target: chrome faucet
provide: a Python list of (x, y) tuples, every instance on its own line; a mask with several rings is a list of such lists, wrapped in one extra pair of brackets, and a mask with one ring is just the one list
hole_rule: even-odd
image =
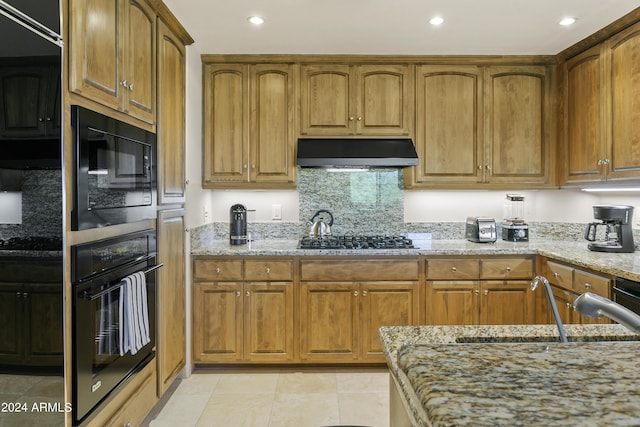
[(584, 315), (594, 318), (598, 318), (604, 315), (624, 326), (636, 334), (640, 334), (640, 316), (627, 308), (608, 299), (592, 293), (586, 292), (578, 297), (574, 303), (574, 308)]
[(544, 284), (548, 297), (560, 336), (561, 342), (568, 342), (564, 328), (557, 308), (551, 287), (548, 280), (543, 276), (536, 276), (531, 282), (531, 290), (535, 291), (541, 281)]

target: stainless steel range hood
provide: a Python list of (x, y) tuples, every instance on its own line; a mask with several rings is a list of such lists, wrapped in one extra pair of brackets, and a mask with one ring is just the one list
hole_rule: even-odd
[(371, 139), (349, 138), (337, 139), (299, 138), (298, 142), (297, 157), (297, 165), (304, 167), (403, 167), (417, 165), (418, 157), (411, 139), (407, 138), (381, 139)]

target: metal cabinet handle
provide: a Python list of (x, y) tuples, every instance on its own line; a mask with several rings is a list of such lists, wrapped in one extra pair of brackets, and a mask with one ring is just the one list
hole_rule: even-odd
[(349, 119), (349, 121), (354, 121), (354, 117), (352, 116), (350, 116)]
[(357, 119), (358, 121), (362, 121), (362, 117), (358, 117)]
[(20, 298), (21, 296), (22, 298), (22, 292), (16, 292), (16, 297)]
[(126, 88), (128, 86), (128, 82), (125, 80), (121, 80), (119, 84), (124, 87)]
[(236, 291), (236, 297), (240, 297), (241, 293), (240, 291)]
[(568, 302), (567, 301), (566, 306), (569, 310), (572, 306), (572, 304)]
[(457, 268), (456, 267), (452, 267), (451, 270), (452, 272), (456, 272), (457, 270)]
[(365, 297), (367, 296), (367, 291), (365, 290), (363, 291), (362, 292), (362, 296)]
[(220, 267), (216, 267), (215, 271), (218, 275), (221, 271)]
[(28, 298), (29, 294), (28, 292), (23, 292), (23, 295), (22, 295), (24, 299)]
[(478, 290), (474, 290), (474, 294), (476, 295), (480, 295), (480, 291)]
[(485, 166), (486, 170), (491, 171), (492, 169), (491, 165), (488, 164)]
[(590, 289), (592, 288), (592, 284), (588, 283), (585, 283), (584, 285), (585, 289)]
[(484, 290), (484, 294), (486, 297), (489, 293), (489, 290)]
[(354, 291), (354, 293), (353, 293), (356, 298), (358, 295), (358, 291)]
[(511, 270), (511, 267), (507, 266), (506, 269), (507, 272), (511, 272), (512, 268)]
[(555, 278), (559, 278), (560, 277), (560, 273), (556, 272), (553, 273), (553, 274)]
[(267, 266), (265, 269), (265, 273), (268, 274), (270, 274), (270, 267)]
[(131, 84), (128, 85), (128, 89), (132, 91), (134, 90), (134, 86), (132, 82)]
[(245, 296), (249, 297), (250, 295), (250, 291), (246, 291), (245, 294)]

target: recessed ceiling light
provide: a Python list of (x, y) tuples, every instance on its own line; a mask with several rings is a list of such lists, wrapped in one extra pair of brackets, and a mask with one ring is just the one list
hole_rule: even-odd
[(247, 18), (250, 23), (254, 25), (261, 25), (264, 23), (264, 19), (258, 16), (249, 16), (251, 17)]
[(560, 25), (565, 26), (569, 26), (575, 23), (576, 22), (576, 18), (570, 17), (564, 17), (559, 23)]
[(429, 20), (430, 25), (438, 26), (441, 25), (444, 21), (444, 19), (443, 18), (439, 16), (436, 16)]

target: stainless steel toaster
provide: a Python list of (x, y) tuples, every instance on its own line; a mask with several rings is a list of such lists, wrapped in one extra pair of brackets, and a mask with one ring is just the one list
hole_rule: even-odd
[(495, 219), (484, 217), (467, 217), (465, 236), (469, 241), (476, 242), (495, 242), (497, 237)]

